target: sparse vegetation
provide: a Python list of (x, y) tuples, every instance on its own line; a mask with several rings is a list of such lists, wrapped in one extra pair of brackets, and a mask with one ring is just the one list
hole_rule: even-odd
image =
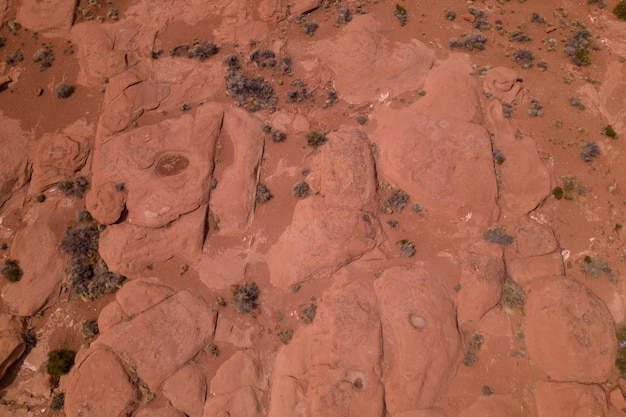
[(307, 34), (312, 36), (319, 27), (319, 26), (320, 25), (315, 22), (306, 22), (303, 26), (303, 30), (302, 28), (303, 33)]
[(527, 49), (517, 49), (513, 51), (512, 60), (521, 65), (521, 67), (526, 69), (531, 67), (534, 59), (534, 57), (531, 51)]
[(499, 165), (502, 165), (505, 161), (506, 159), (503, 153), (497, 149), (495, 149), (492, 151), (492, 155), (495, 163)]
[(208, 352), (213, 356), (215, 357), (219, 356), (220, 352), (218, 347), (214, 344), (209, 344), (207, 347)]
[(306, 135), (307, 143), (308, 145), (312, 147), (316, 148), (322, 145), (327, 142), (327, 138), (325, 134), (324, 133), (316, 132), (310, 132)]
[(620, 330), (616, 333), (617, 339), (617, 352), (616, 363), (615, 361), (616, 366), (620, 372), (622, 377), (626, 377), (626, 326)]
[(617, 134), (611, 124), (608, 124), (603, 128), (602, 133), (606, 136), (613, 139), (617, 139)]
[(256, 188), (255, 202), (258, 204), (262, 204), (267, 202), (273, 198), (273, 197), (269, 189), (266, 185), (259, 183)]
[(581, 271), (586, 275), (590, 276), (594, 278), (598, 278), (605, 273), (611, 282), (615, 282), (616, 278), (613, 273), (612, 269), (605, 260), (601, 257), (597, 256), (593, 257), (586, 255), (583, 259), (581, 265)]
[(192, 47), (188, 50), (187, 55), (190, 58), (198, 58), (201, 62), (218, 53), (219, 50), (216, 44), (207, 40), (201, 42), (195, 41), (192, 45)]
[(293, 330), (289, 329), (287, 330), (282, 330), (277, 333), (278, 339), (279, 337), (280, 342), (286, 345), (290, 342), (293, 337)]
[(613, 12), (618, 19), (622, 20), (626, 20), (626, 0), (622, 0), (614, 7)]
[(409, 201), (409, 196), (404, 191), (395, 189), (384, 201), (380, 208), (380, 212), (388, 214), (393, 214), (394, 212), (401, 213), (404, 208)]
[(308, 184), (304, 181), (300, 181), (293, 186), (292, 190), (292, 194), (295, 198), (300, 199), (306, 198), (309, 194), (310, 188)]
[(51, 398), (50, 405), (50, 409), (54, 411), (61, 410), (63, 409), (65, 402), (65, 396), (64, 392), (54, 392)]
[(445, 18), (450, 21), (454, 21), (456, 18), (456, 13), (452, 10), (449, 10), (445, 11)]
[(486, 38), (481, 34), (471, 34), (465, 36), (463, 40), (460, 40), (456, 38), (451, 38), (449, 41), (449, 46), (452, 48), (457, 48), (461, 47), (471, 51), (474, 50), (484, 50), (485, 48)]
[(516, 42), (528, 42), (532, 41), (532, 38), (525, 34), (523, 32), (520, 28), (517, 28), (510, 32), (508, 37), (509, 41)]
[(508, 246), (513, 243), (514, 239), (513, 236), (507, 234), (503, 228), (491, 228), (482, 235), (482, 237), (485, 241), (503, 246)]
[(467, 367), (472, 366), (478, 359), (477, 353), (478, 353), (482, 345), (483, 341), (483, 337), (477, 333), (473, 333), (469, 342), (464, 345), (465, 353), (463, 359), (463, 364)]
[(582, 103), (578, 97), (571, 96), (569, 99), (569, 103), (574, 107), (581, 110), (584, 110), (585, 108), (584, 104)]
[(33, 62), (39, 63), (39, 71), (45, 71), (46, 69), (51, 67), (54, 60), (54, 55), (51, 44), (44, 44), (44, 47), (36, 51), (33, 57)]
[(510, 119), (512, 116), (513, 109), (513, 105), (509, 103), (502, 102), (501, 105), (503, 114), (506, 119)]
[(348, 7), (344, 5), (340, 4), (336, 4), (336, 8), (338, 12), (338, 16), (336, 18), (336, 24), (346, 24), (352, 20), (352, 16), (350, 11)]
[(23, 274), (23, 272), (19, 266), (17, 261), (10, 259), (6, 259), (0, 271), (4, 278), (10, 282), (16, 282), (20, 280)]
[(81, 333), (83, 337), (83, 338), (87, 339), (92, 338), (99, 334), (99, 330), (98, 326), (97, 321), (93, 320), (89, 320), (82, 323), (81, 328)]
[(517, 310), (523, 314), (524, 312), (525, 294), (523, 290), (515, 282), (511, 277), (507, 276), (507, 277), (502, 287), (502, 303), (508, 308), (512, 310)]
[(403, 239), (401, 240), (396, 243), (400, 245), (400, 255), (403, 257), (411, 257), (415, 255), (416, 254), (416, 250), (413, 243), (407, 239)]
[(236, 55), (229, 55), (224, 62), (228, 68), (228, 72), (226, 78), (226, 94), (234, 100), (237, 106), (245, 107), (249, 112), (255, 112), (264, 109), (274, 111), (277, 100), (274, 90), (268, 82), (261, 77), (248, 78), (241, 72), (241, 68)]
[(52, 376), (60, 376), (68, 373), (74, 364), (75, 352), (70, 350), (62, 349), (57, 350), (53, 350), (48, 353), (47, 369), (47, 373)]
[(530, 105), (527, 111), (527, 114), (532, 117), (542, 116), (543, 112), (543, 107), (536, 98), (531, 98), (530, 101)]
[(5, 63), (8, 65), (14, 65), (18, 62), (20, 62), (24, 60), (23, 54), (22, 53), (20, 49), (17, 49), (10, 54), (5, 57)]
[(286, 141), (285, 140), (286, 138), (285, 132), (284, 134), (282, 131), (276, 129), (272, 129), (271, 132), (271, 137), (272, 141), (277, 143)]
[(255, 50), (250, 54), (249, 58), (251, 62), (255, 64), (259, 67), (269, 67), (271, 68), (275, 67), (277, 62), (275, 53), (272, 50), (266, 49), (262, 50)]
[(235, 308), (238, 313), (247, 313), (253, 310), (257, 306), (256, 301), (260, 293), (259, 289), (255, 283), (244, 282), (242, 285), (235, 285), (230, 288), (233, 295), (231, 303)]
[(573, 35), (566, 40), (564, 51), (571, 59), (572, 63), (578, 66), (586, 66), (590, 64), (589, 49), (592, 42), (592, 36), (590, 31), (584, 28), (584, 27), (581, 23), (576, 21), (572, 30)]
[(556, 186), (552, 191), (552, 195), (555, 199), (560, 200), (564, 197), (564, 191), (562, 187), (558, 186)]
[(472, 25), (476, 29), (483, 31), (490, 30), (491, 26), (487, 21), (487, 16), (485, 10), (478, 10), (472, 7), (471, 6), (468, 10), (469, 13), (475, 17), (475, 19)]
[(63, 82), (61, 82), (56, 85), (54, 89), (55, 94), (57, 98), (62, 99), (70, 97), (74, 92), (76, 88), (72, 85), (67, 84)]
[(591, 162), (594, 158), (598, 156), (600, 152), (600, 149), (596, 142), (588, 141), (583, 143), (581, 147), (580, 154), (580, 158), (585, 162)]
[(402, 5), (398, 4), (396, 4), (394, 12), (394, 16), (399, 20), (400, 26), (405, 26), (407, 22), (408, 18), (407, 11)]
[(312, 303), (303, 309), (301, 316), (301, 320), (302, 320), (304, 324), (310, 324), (313, 322), (316, 315), (317, 307), (315, 303)]

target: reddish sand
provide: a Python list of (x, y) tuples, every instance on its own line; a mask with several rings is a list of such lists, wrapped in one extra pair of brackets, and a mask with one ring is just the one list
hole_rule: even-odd
[[(626, 416), (626, 380), (614, 364), (619, 348), (616, 334), (626, 322), (623, 182), (626, 177), (626, 24), (596, 2), (450, 1), (327, 1), (247, 0), (202, 2), (193, 0), (79, 0), (0, 0), (0, 205), (0, 261), (17, 260), (22, 275), (16, 283), (0, 278), (0, 416), (137, 417), (258, 417), (353, 416), (357, 417)], [(120, 290), (86, 301), (75, 295), (67, 276), (78, 267), (60, 247), (66, 228), (99, 224), (98, 253), (88, 253), (94, 268), (127, 277)], [(70, 373), (54, 378), (46, 374), (48, 351), (67, 348), (78, 353)], [(238, 313), (231, 286), (255, 282), (260, 294), (251, 312)], [(449, 40), (482, 34), (485, 50), (449, 47)], [(578, 57), (590, 60), (580, 67), (564, 51), (578, 33)], [(83, 338), (81, 325), (97, 319), (100, 334)], [(523, 48), (535, 57), (528, 68), (513, 60)], [(307, 133), (324, 133), (327, 142), (310, 147)], [(75, 87), (69, 97), (58, 98), (59, 82)], [(618, 138), (602, 133), (610, 123)], [(94, 220), (76, 217), (85, 208)], [(80, 177), (89, 183), (80, 194)]]

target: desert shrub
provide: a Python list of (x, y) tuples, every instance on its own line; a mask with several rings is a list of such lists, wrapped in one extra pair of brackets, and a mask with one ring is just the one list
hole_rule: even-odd
[(262, 204), (267, 202), (271, 199), (273, 198), (273, 197), (269, 189), (266, 185), (259, 183), (256, 188), (255, 202), (258, 204)]
[(218, 346), (214, 344), (209, 344), (207, 347), (207, 349), (211, 355), (215, 357), (219, 356), (220, 352)]
[(399, 213), (403, 211), (409, 201), (409, 196), (404, 191), (400, 190), (394, 190), (383, 202), (382, 206), (380, 207), (380, 211), (387, 214), (391, 214), (395, 212)]
[(259, 289), (255, 283), (244, 282), (242, 285), (235, 285), (230, 288), (233, 295), (231, 303), (235, 308), (238, 313), (246, 313), (251, 311), (257, 306), (256, 301), (260, 293)]
[(312, 147), (316, 148), (326, 143), (327, 139), (326, 135), (324, 133), (316, 132), (310, 132), (306, 134), (307, 144)]
[(586, 29), (578, 22), (572, 30), (572, 36), (565, 41), (564, 53), (571, 57), (571, 62), (578, 66), (586, 66), (590, 64), (589, 49), (592, 42), (592, 36), (590, 31)]
[(192, 48), (188, 50), (187, 55), (190, 58), (195, 58), (197, 57), (200, 61), (204, 61), (210, 57), (218, 53), (219, 50), (217, 45), (214, 43), (206, 40), (202, 42), (195, 42), (192, 46)]
[(564, 197), (564, 191), (562, 187), (558, 186), (556, 186), (552, 191), (552, 195), (555, 199), (560, 200)]
[(6, 259), (0, 271), (4, 278), (10, 282), (16, 282), (20, 280), (23, 274), (23, 273), (18, 264), (17, 260)]
[(523, 33), (522, 29), (517, 28), (510, 32), (508, 37), (509, 41), (516, 42), (528, 42), (532, 41), (532, 38)]
[(456, 13), (452, 10), (447, 10), (445, 13), (445, 18), (450, 21), (454, 21), (456, 18)]
[(39, 71), (43, 71), (51, 67), (54, 60), (54, 54), (50, 45), (46, 44), (43, 48), (37, 50), (33, 56), (33, 62), (39, 63)]
[(512, 116), (513, 109), (513, 105), (509, 103), (502, 102), (501, 105), (503, 114), (505, 118), (510, 119)]
[(485, 48), (486, 38), (481, 34), (471, 34), (465, 36), (463, 40), (460, 40), (456, 38), (451, 38), (449, 41), (449, 46), (452, 48), (462, 47), (468, 50), (484, 50)]
[(268, 49), (262, 50), (255, 50), (251, 53), (249, 57), (250, 61), (254, 63), (260, 67), (268, 67), (272, 68), (276, 66), (276, 56), (273, 51)]
[(502, 287), (502, 303), (510, 309), (515, 310), (515, 309), (522, 313), (524, 312), (525, 294), (523, 290), (509, 277), (507, 277)]
[(578, 97), (571, 96), (569, 99), (569, 103), (574, 107), (581, 110), (584, 110), (585, 108), (584, 104), (582, 103)]
[(503, 164), (504, 163), (506, 159), (503, 153), (497, 149), (495, 149), (492, 151), (492, 155), (495, 163), (499, 165)]
[(64, 406), (65, 402), (65, 394), (62, 392), (57, 392), (52, 395), (50, 403), (50, 409), (55, 411), (58, 410), (62, 410)]
[(67, 254), (75, 256), (79, 256), (87, 258), (92, 258), (95, 254), (97, 250), (99, 233), (97, 227), (94, 225), (87, 225), (74, 228), (67, 228), (61, 243), (61, 250)]
[(416, 250), (413, 243), (407, 239), (403, 239), (401, 240), (396, 243), (400, 245), (400, 255), (403, 257), (411, 257), (415, 255), (416, 254)]
[(476, 18), (472, 24), (474, 28), (482, 31), (489, 30), (492, 26), (486, 21), (487, 16), (485, 10), (478, 10), (474, 8), (470, 7), (467, 11)]
[(188, 54), (190, 47), (188, 44), (183, 44), (175, 46), (173, 49), (170, 50), (169, 55), (174, 57), (178, 57), (185, 56)]
[(519, 64), (524, 68), (528, 68), (532, 66), (532, 64), (534, 57), (531, 51), (527, 49), (517, 49), (513, 51), (512, 60)]
[(617, 4), (613, 10), (613, 12), (619, 20), (626, 20), (626, 0), (622, 0)]
[(317, 307), (315, 303), (311, 303), (306, 307), (302, 310), (301, 319), (302, 320), (304, 324), (310, 324), (313, 322), (316, 315)]
[(286, 141), (285, 140), (286, 138), (285, 132), (284, 134), (282, 131), (276, 129), (272, 129), (271, 132), (271, 137), (272, 141), (277, 143)]
[(319, 28), (319, 24), (318, 24), (315, 22), (308, 22), (303, 25), (303, 30), (302, 28), (303, 33), (307, 34), (308, 35), (313, 35), (318, 28)]
[(483, 233), (482, 237), (485, 241), (503, 246), (507, 246), (513, 243), (514, 239), (513, 236), (507, 234), (504, 229), (500, 228), (492, 228)]
[(103, 295), (116, 292), (122, 285), (126, 278), (122, 275), (116, 274), (110, 271), (104, 266), (99, 265), (92, 269), (92, 273), (90, 277), (89, 274), (82, 276), (77, 274), (69, 278), (72, 289), (72, 293), (85, 301), (91, 301), (96, 299)]
[(603, 274), (607, 275), (612, 282), (615, 278), (612, 269), (604, 259), (600, 257), (592, 257), (587, 255), (583, 259), (581, 263), (581, 271), (586, 275), (590, 276), (594, 278), (599, 278)]
[(236, 55), (229, 55), (224, 62), (228, 68), (228, 72), (226, 78), (226, 94), (232, 98), (238, 106), (244, 107), (251, 112), (255, 112), (263, 109), (274, 110), (277, 100), (274, 90), (268, 82), (261, 77), (251, 78), (246, 77), (241, 71), (241, 68)]
[(590, 141), (586, 141), (581, 147), (580, 154), (580, 158), (585, 162), (591, 162), (594, 158), (598, 156), (600, 152), (600, 149), (596, 142)]
[(60, 376), (68, 373), (74, 364), (75, 352), (70, 350), (61, 349), (48, 352), (47, 373), (52, 376)]
[(292, 190), (292, 194), (295, 198), (300, 199), (306, 198), (308, 196), (310, 189), (309, 184), (304, 181), (300, 181), (293, 186)]
[(405, 26), (407, 22), (408, 18), (407, 11), (404, 7), (399, 4), (396, 4), (395, 9), (393, 14), (398, 20), (401, 26)]
[(346, 24), (352, 20), (352, 16), (350, 11), (347, 6), (345, 6), (341, 4), (337, 4), (336, 7), (338, 12), (338, 16), (336, 18), (336, 23), (339, 24)]
[(462, 361), (465, 366), (468, 367), (472, 366), (478, 359), (477, 353), (479, 352), (483, 342), (483, 336), (475, 332), (472, 335), (470, 341), (464, 344), (464, 349), (465, 353)]
[(96, 320), (90, 320), (90, 321), (86, 321), (82, 323), (81, 328), (81, 332), (82, 336), (86, 339), (91, 338), (99, 334), (99, 328)]
[(8, 65), (14, 65), (18, 62), (20, 62), (24, 60), (23, 54), (22, 53), (20, 49), (17, 49), (10, 54), (5, 57), (5, 63)]
[(278, 339), (279, 337), (280, 342), (286, 345), (290, 342), (293, 337), (293, 333), (294, 333), (292, 329), (288, 329), (286, 330), (282, 330), (278, 332), (277, 333)]
[(89, 222), (93, 221), (93, 218), (90, 213), (87, 209), (81, 209), (76, 211), (76, 217), (77, 221), (82, 222)]
[(54, 89), (55, 94), (57, 98), (62, 99), (70, 97), (74, 92), (76, 88), (72, 85), (71, 85), (61, 82), (56, 85)]
[(363, 125), (367, 122), (367, 118), (363, 115), (357, 115), (355, 119), (359, 125)]
[(543, 107), (536, 98), (531, 98), (530, 101), (530, 105), (527, 111), (527, 114), (532, 117), (540, 116), (544, 113), (542, 111)]
[(609, 124), (604, 127), (602, 132), (604, 135), (613, 139), (617, 139), (617, 134), (612, 125)]
[(539, 13), (533, 12), (531, 16), (531, 22), (539, 24), (543, 24), (547, 21), (538, 14)]

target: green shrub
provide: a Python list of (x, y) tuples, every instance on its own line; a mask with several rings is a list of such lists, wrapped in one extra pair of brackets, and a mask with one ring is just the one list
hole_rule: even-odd
[(60, 376), (68, 373), (74, 364), (75, 352), (70, 350), (61, 349), (50, 351), (48, 354), (47, 373), (52, 376)]
[(327, 142), (327, 138), (324, 133), (314, 132), (309, 132), (306, 136), (307, 142), (309, 146), (314, 147), (318, 147), (322, 145)]
[(603, 134), (613, 139), (617, 139), (617, 134), (611, 124), (609, 124), (605, 126), (603, 130)]
[(621, 20), (626, 20), (626, 0), (622, 0), (621, 2), (616, 5), (613, 11), (617, 18)]

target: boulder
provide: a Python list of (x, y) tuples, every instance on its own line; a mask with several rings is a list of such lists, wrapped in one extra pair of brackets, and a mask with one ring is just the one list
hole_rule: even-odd
[(608, 379), (615, 367), (617, 341), (612, 317), (605, 304), (586, 287), (570, 279), (555, 277), (533, 285), (526, 298), (526, 319), (525, 332), (528, 351), (531, 361), (545, 372), (554, 381), (574, 381), (582, 383), (602, 383)]
[(169, 400), (175, 408), (182, 411), (189, 417), (202, 417), (205, 403), (207, 396), (207, 378), (206, 371), (202, 366), (195, 364), (190, 364), (181, 368), (164, 382), (162, 388), (164, 396)]
[(116, 300), (125, 314), (131, 316), (135, 316), (142, 313), (162, 301), (170, 297), (174, 294), (174, 290), (170, 287), (160, 282), (158, 278), (140, 278), (126, 283), (116, 294)]
[(454, 303), (441, 282), (422, 267), (393, 267), (384, 271), (381, 277), (374, 282), (374, 289), (379, 302), (382, 326), (384, 359), (387, 366), (383, 371), (386, 410), (392, 415), (408, 411), (433, 407), (446, 389), (455, 373), (461, 358), (461, 345), (456, 323), (456, 311)]
[(154, 391), (162, 382), (195, 356), (212, 339), (216, 317), (215, 312), (201, 298), (184, 289), (130, 320), (121, 322), (100, 335), (92, 345), (94, 347), (106, 347), (114, 351), (126, 362), (136, 366), (137, 375)]
[(68, 376), (65, 397), (65, 412), (67, 417), (121, 417), (126, 415), (136, 408), (135, 393), (128, 374), (120, 363), (115, 354), (105, 349), (97, 349), (91, 352), (84, 352), (81, 359), (77, 356), (77, 362)]
[(26, 27), (33, 31), (38, 32), (69, 31), (74, 18), (75, 6), (74, 2), (69, 2), (62, 0), (23, 0), (17, 10), (16, 20)]
[(605, 391), (598, 385), (592, 385), (573, 383), (561, 383), (541, 381), (536, 383), (535, 398), (538, 417), (549, 417), (558, 415), (564, 417), (606, 417), (608, 414), (607, 397)]
[(18, 319), (10, 315), (2, 314), (0, 317), (0, 381), (10, 366), (21, 357), (25, 350), (26, 345), (21, 335), (22, 331), (22, 324)]

